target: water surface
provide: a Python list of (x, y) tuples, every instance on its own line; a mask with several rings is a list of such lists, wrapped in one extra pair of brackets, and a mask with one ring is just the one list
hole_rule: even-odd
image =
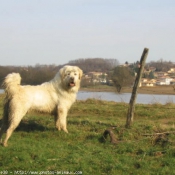
[[(109, 101), (122, 102), (129, 103), (131, 97), (131, 93), (123, 93), (119, 94), (114, 92), (93, 92), (83, 91), (79, 91), (77, 97), (78, 100), (85, 100), (89, 98), (94, 98), (96, 99)], [(162, 104), (171, 103), (175, 103), (175, 95), (168, 95), (150, 94), (137, 94), (137, 96), (136, 103), (145, 104), (161, 103)]]
[[(95, 92), (83, 91), (79, 91), (77, 96), (77, 100), (85, 100), (91, 98), (93, 98), (101, 100), (111, 101), (118, 102), (122, 102), (129, 103), (131, 97), (131, 93), (123, 93), (119, 94), (114, 92)], [(147, 94), (138, 94), (137, 96), (136, 103), (145, 104), (150, 104), (159, 103), (163, 104), (170, 103), (175, 103), (175, 95), (171, 95)], [(0, 89), (0, 93), (2, 93), (5, 91), (2, 89)]]

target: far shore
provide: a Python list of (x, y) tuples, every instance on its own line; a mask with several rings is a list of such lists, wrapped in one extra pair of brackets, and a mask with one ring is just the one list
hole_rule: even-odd
[[(163, 85), (165, 86), (155, 86), (151, 87), (143, 86), (138, 88), (138, 93), (141, 94), (154, 94), (175, 95), (175, 87), (171, 85), (166, 85), (168, 86)], [(101, 85), (97, 85), (99, 86), (87, 87), (88, 88), (81, 87), (80, 90), (81, 91), (99, 92), (114, 92), (118, 93), (115, 87), (113, 86)], [(122, 88), (121, 92), (119, 93), (132, 93), (132, 87), (126, 87)]]
[[(175, 90), (172, 85), (168, 85), (166, 86), (157, 86), (149, 87), (145, 86), (141, 87), (138, 88), (138, 93), (141, 94), (160, 94), (171, 95), (175, 95)], [(104, 86), (97, 86), (85, 88), (82, 88), (79, 90), (84, 91), (105, 92), (114, 92), (118, 93), (115, 87), (113, 86), (108, 86), (102, 85)], [(120, 93), (132, 93), (132, 87), (126, 87), (122, 88), (122, 89)]]

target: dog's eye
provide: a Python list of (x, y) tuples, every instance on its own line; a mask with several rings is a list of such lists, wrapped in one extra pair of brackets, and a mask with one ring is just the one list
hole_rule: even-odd
[(77, 73), (74, 73), (74, 75), (77, 75)]

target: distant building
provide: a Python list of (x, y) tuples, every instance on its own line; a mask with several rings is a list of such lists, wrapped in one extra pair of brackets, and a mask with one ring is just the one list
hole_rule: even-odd
[(157, 80), (153, 79), (150, 80), (145, 78), (141, 80), (141, 85), (139, 86), (155, 86), (156, 85), (156, 81)]
[(170, 83), (170, 85), (175, 85), (175, 79), (173, 79)]
[(156, 84), (159, 85), (170, 85), (170, 83), (173, 79), (169, 77), (161, 77), (157, 80)]
[(171, 68), (168, 72), (169, 73), (175, 73), (175, 68)]
[(89, 81), (87, 82), (93, 82), (94, 84), (99, 83), (106, 84), (107, 83), (107, 79), (105, 78), (107, 78), (107, 74), (102, 72), (89, 72), (86, 76), (85, 74), (85, 79)]
[(166, 72), (156, 72), (155, 71), (154, 76), (158, 78), (163, 77), (168, 75), (168, 73)]
[(102, 72), (90, 72), (89, 71), (88, 76), (92, 77), (96, 77), (97, 78), (100, 76), (105, 75), (103, 76), (107, 76), (107, 74)]

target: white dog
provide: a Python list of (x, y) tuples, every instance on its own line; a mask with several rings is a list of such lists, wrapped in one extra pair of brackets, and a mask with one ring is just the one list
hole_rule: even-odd
[(7, 147), (7, 142), (12, 133), (16, 128), (19, 124), (21, 120), (28, 111), (31, 110), (39, 111), (52, 114), (55, 118), (55, 124), (57, 129), (67, 132), (67, 119), (66, 121), (68, 111), (73, 103), (74, 103), (76, 99), (76, 95), (80, 86), (80, 81), (83, 73), (81, 69), (75, 66), (65, 66), (59, 70), (59, 71), (51, 81), (43, 83), (43, 84), (35, 86), (25, 85), (27, 86), (20, 86), (21, 78), (18, 73), (12, 73), (7, 75), (3, 83), (5, 90), (4, 108), (3, 115), (2, 125), (0, 131), (0, 139), (2, 143), (2, 136), (4, 132), (6, 132), (6, 136), (2, 144)]

